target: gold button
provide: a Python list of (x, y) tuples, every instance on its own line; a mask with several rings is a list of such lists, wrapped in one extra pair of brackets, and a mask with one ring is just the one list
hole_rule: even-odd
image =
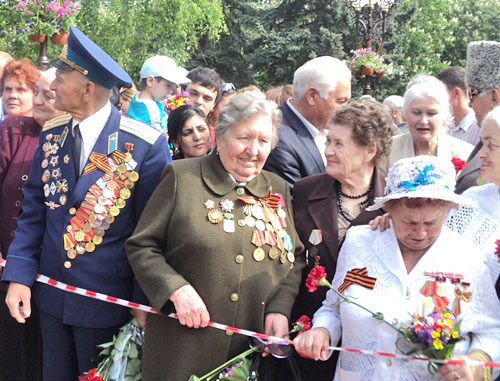
[(71, 268), (72, 265), (70, 261), (65, 261), (64, 263), (64, 267), (68, 269)]
[(392, 365), (392, 360), (391, 359), (387, 359), (386, 363), (388, 367), (391, 367)]
[(241, 196), (245, 194), (245, 192), (244, 188), (237, 188), (236, 193), (237, 191), (237, 194)]
[(243, 255), (237, 255), (235, 259), (236, 263), (240, 264), (243, 263), (244, 259)]
[(238, 226), (242, 227), (245, 226), (245, 221), (242, 219), (241, 219), (237, 221), (238, 225)]
[(233, 332), (228, 330), (225, 331), (225, 332), (227, 336), (232, 336), (233, 334)]
[(239, 297), (240, 296), (236, 293), (232, 293), (230, 297), (231, 301), (235, 302), (238, 301)]

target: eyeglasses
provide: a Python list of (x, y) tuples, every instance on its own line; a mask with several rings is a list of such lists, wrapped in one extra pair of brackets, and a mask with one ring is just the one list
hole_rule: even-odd
[(225, 93), (229, 92), (236, 91), (236, 89), (233, 83), (224, 83), (222, 87), (221, 93)]
[(468, 96), (470, 101), (472, 102), (474, 96), (476, 96), (482, 93), (483, 92), (487, 91), (489, 89), (481, 89), (476, 88), (472, 89), (468, 89)]
[(259, 352), (263, 352), (267, 347), (272, 355), (277, 358), (287, 358), (292, 354), (293, 350), (293, 346), (285, 342), (274, 343), (270, 344), (265, 343), (264, 341), (258, 338), (251, 338), (249, 341), (250, 348), (257, 348), (256, 350)]

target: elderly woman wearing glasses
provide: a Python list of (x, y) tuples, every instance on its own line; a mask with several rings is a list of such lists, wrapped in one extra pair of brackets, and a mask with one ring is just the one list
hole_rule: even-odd
[(447, 135), (446, 130), (450, 114), (449, 96), (445, 85), (435, 77), (426, 75), (418, 75), (409, 82), (404, 97), (404, 102), (402, 111), (406, 118), (409, 132), (394, 136), (391, 151), (385, 164), (381, 167), (385, 172), (396, 163), (399, 159), (421, 155), (431, 155), (450, 162), (454, 157), (466, 161), (474, 147), (470, 144), (459, 139)]
[[(456, 343), (453, 352), (454, 357), (484, 361), (500, 361), (500, 306), (481, 255), (473, 245), (443, 225), (449, 210), (457, 205), (471, 206), (473, 202), (454, 193), (455, 171), (451, 164), (429, 155), (399, 160), (390, 170), (387, 179), (385, 197), (377, 198), (371, 209), (385, 208), (392, 218), (391, 227), (383, 232), (371, 230), (368, 226), (353, 227), (349, 230), (341, 250), (332, 286), (344, 296), (375, 312), (380, 312), (388, 324), (382, 323), (363, 309), (351, 303), (339, 303), (343, 300), (332, 290), (328, 292), (322, 307), (314, 314), (313, 329), (295, 339), (296, 348), (317, 359), (327, 360), (328, 352), (325, 346), (336, 345), (341, 337), (343, 347), (402, 354), (410, 352), (415, 346), (404, 339), (398, 328), (416, 321), (420, 316), (429, 319), (443, 316), (451, 321), (461, 321), (460, 332), (461, 340)], [(456, 380), (477, 381), (490, 379), (490, 368), (451, 364), (441, 366), (436, 375), (432, 375), (423, 361), (406, 361), (346, 352), (341, 352), (335, 375), (335, 381), (378, 380), (408, 381), (413, 380)], [(356, 278), (356, 273), (358, 278), (368, 277), (372, 282), (354, 281), (350, 283), (346, 280)], [(434, 342), (428, 343), (438, 349), (443, 342)]]

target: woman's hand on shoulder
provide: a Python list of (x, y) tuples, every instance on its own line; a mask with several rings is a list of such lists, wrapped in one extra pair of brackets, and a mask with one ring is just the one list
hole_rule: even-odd
[(298, 335), (293, 342), (296, 350), (302, 357), (311, 358), (318, 360), (327, 361), (329, 354), (329, 350), (324, 348), (330, 345), (330, 336), (329, 331), (325, 328), (315, 328), (311, 330)]
[(203, 328), (207, 326), (210, 320), (210, 316), (204, 302), (194, 288), (190, 285), (185, 285), (173, 292), (170, 298), (174, 305), (180, 324), (188, 326), (190, 328)]
[(378, 216), (369, 222), (369, 226), (373, 229), (371, 230), (376, 230), (378, 227), (381, 232), (384, 232), (385, 230), (390, 228), (390, 222), (391, 216), (387, 213), (383, 214), (385, 215), (379, 216)]

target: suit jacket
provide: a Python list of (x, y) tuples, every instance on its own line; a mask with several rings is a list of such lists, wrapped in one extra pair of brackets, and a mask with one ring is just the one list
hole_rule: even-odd
[[(323, 240), (317, 247), (320, 258), (320, 265), (324, 266), (327, 274), (328, 280), (332, 280), (336, 270), (337, 258), (340, 247), (338, 240), (338, 223), (337, 198), (335, 187), (337, 180), (326, 174), (320, 174), (301, 179), (295, 185), (293, 194), (294, 206), (294, 215), (297, 233), (309, 252), (312, 246), (308, 239), (313, 229), (321, 229)], [(320, 308), (327, 291), (327, 287), (319, 287), (316, 292), (310, 293), (305, 286), (305, 281), (309, 272), (315, 264), (314, 258), (309, 255), (308, 262), (302, 274), (302, 280), (298, 295), (292, 310), (292, 321), (297, 320), (301, 315), (306, 315), (312, 318), (313, 314)], [(297, 358), (304, 380), (325, 381), (331, 381), (335, 366), (335, 355), (325, 363), (301, 358)], [(379, 197), (384, 195), (385, 179), (381, 172), (375, 168), (374, 197)], [(362, 211), (358, 217), (352, 221), (352, 225), (359, 225), (366, 224), (375, 217), (383, 213), (380, 211)], [(373, 204), (373, 198), (369, 204)]]
[[(171, 159), (164, 135), (151, 127), (123, 116), (113, 107), (110, 116), (93, 148), (93, 153), (102, 154), (108, 167), (96, 167), (87, 174), (77, 177), (75, 173), (71, 131), (72, 119), (70, 115), (64, 115), (47, 123), (40, 136), (40, 143), (32, 163), (29, 179), (24, 188), (23, 212), (20, 217), (14, 240), (9, 250), (9, 257), (1, 280), (18, 282), (32, 287), (35, 300), (42, 311), (61, 319), (65, 324), (91, 328), (100, 328), (116, 326), (124, 323), (129, 315), (128, 309), (100, 301), (65, 292), (53, 287), (35, 282), (36, 273), (40, 273), (66, 283), (128, 300), (133, 297), (134, 285), (133, 274), (126, 257), (124, 243), (131, 234), (149, 197), (159, 181), (162, 170)], [(123, 159), (127, 151), (131, 154), (131, 160)], [(124, 169), (115, 167), (120, 161)], [(139, 175), (137, 180), (133, 172)]]
[[(297, 293), (304, 263), (303, 247), (296, 234), (293, 222), (289, 188), (286, 182), (274, 174), (264, 171), (244, 186), (239, 186), (228, 175), (216, 154), (212, 153), (208, 157), (177, 160), (165, 170), (161, 183), (153, 194), (133, 235), (127, 242), (127, 251), (131, 265), (142, 288), (155, 308), (165, 313), (173, 312), (173, 305), (169, 300), (172, 293), (183, 285), (191, 284), (203, 300), (213, 321), (263, 333), (265, 315), (274, 312), (280, 313), (288, 317)], [(202, 375), (248, 348), (248, 339), (240, 335), (232, 335), (210, 328), (196, 330), (182, 326), (176, 320), (156, 315), (149, 315), (143, 362), (143, 379), (167, 381), (187, 380), (191, 374)], [(243, 224), (245, 204), (237, 199), (243, 195), (261, 198), (266, 196), (272, 185), (272, 192), (283, 195), (286, 226), (285, 230), (290, 235), (295, 251), (295, 260), (293, 264), (268, 257), (269, 245), (262, 246), (266, 255), (262, 261), (255, 261), (253, 254), (256, 247), (251, 243), (255, 228)], [(223, 229), (223, 223), (211, 223), (207, 217), (207, 210), (204, 204), (208, 200), (214, 201), (216, 210), (223, 199), (235, 202), (232, 212), (236, 224), (234, 233), (226, 233)]]
[(264, 168), (279, 175), (284, 179), (293, 187), (296, 181), (304, 177), (325, 172), (325, 166), (321, 154), (318, 149), (314, 140), (307, 128), (294, 112), (293, 112), (286, 102), (280, 107), (283, 117), (281, 130), (278, 143), (269, 156)]
[[(471, 144), (443, 133), (438, 135), (438, 140), (437, 157), (444, 160), (451, 161), (455, 156), (465, 161), (467, 159), (474, 147)], [(413, 140), (411, 133), (407, 132), (393, 137), (393, 140), (390, 153), (385, 164), (385, 165), (378, 166), (386, 173), (398, 160), (403, 158), (414, 157), (415, 155)]]
[(477, 180), (479, 177), (479, 172), (481, 165), (481, 161), (476, 155), (482, 146), (481, 140), (474, 148), (467, 160), (467, 166), (462, 170), (457, 179), (455, 191), (456, 193), (460, 194), (469, 188), (478, 185)]

